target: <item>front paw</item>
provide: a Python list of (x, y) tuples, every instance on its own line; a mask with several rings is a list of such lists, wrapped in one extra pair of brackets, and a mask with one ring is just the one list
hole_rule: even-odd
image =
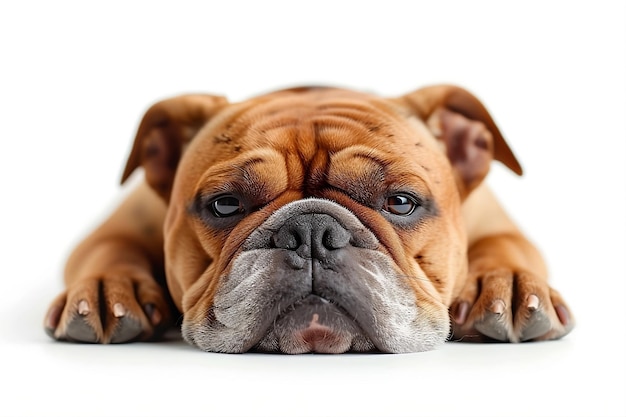
[(92, 343), (121, 343), (149, 339), (159, 334), (169, 325), (170, 319), (169, 308), (162, 289), (152, 278), (144, 274), (125, 272), (109, 273), (75, 282), (53, 301), (46, 316), (44, 326), (47, 334), (58, 340)]
[(560, 294), (548, 286), (545, 281), (528, 272), (515, 271), (505, 268), (483, 272), (471, 277), (450, 309), (453, 323), (453, 332), (450, 339), (461, 341), (479, 341), (492, 340), (514, 342), (557, 339), (569, 333), (574, 326), (573, 316)]

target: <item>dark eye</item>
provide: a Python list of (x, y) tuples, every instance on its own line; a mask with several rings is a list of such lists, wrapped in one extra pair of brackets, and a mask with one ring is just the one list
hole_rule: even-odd
[(414, 199), (409, 196), (401, 194), (388, 196), (383, 205), (382, 209), (387, 212), (395, 215), (406, 216), (412, 214), (415, 209), (418, 205)]
[(210, 208), (213, 215), (220, 218), (233, 216), (244, 212), (244, 208), (242, 204), (239, 199), (233, 196), (223, 196), (216, 199), (210, 203)]

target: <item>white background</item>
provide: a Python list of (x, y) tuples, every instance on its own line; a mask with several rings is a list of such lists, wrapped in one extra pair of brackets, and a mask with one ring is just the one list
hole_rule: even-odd
[[(190, 2), (172, 2), (3, 1), (0, 5), (0, 264), (3, 276), (0, 280), (0, 415), (78, 416), (117, 415), (174, 416), (228, 415), (483, 416), (626, 416), (625, 317), (626, 195), (626, 9), (624, 1), (564, 2), (442, 1)], [(567, 298), (579, 321), (575, 330), (562, 341), (533, 344), (448, 344), (434, 352), (403, 355), (224, 355), (203, 353), (178, 341), (117, 346), (74, 345), (50, 341), (41, 327), (49, 301), (60, 291), (64, 258), (79, 239), (120, 198), (119, 180), (136, 126), (146, 107), (157, 99), (185, 92), (210, 92), (238, 100), (276, 88), (300, 84), (333, 84), (394, 96), (439, 81), (468, 87), (485, 102), (527, 171), (520, 179), (496, 164), (489, 180), (510, 212), (546, 255), (552, 274), (552, 283)]]

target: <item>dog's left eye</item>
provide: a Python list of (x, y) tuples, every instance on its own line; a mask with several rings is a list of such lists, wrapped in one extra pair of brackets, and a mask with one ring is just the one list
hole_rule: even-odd
[(413, 213), (413, 212), (418, 205), (416, 201), (409, 196), (402, 194), (388, 196), (383, 205), (383, 210), (394, 215), (407, 216)]
[(244, 212), (244, 208), (243, 205), (239, 199), (233, 196), (224, 196), (214, 200), (210, 205), (210, 208), (213, 215), (220, 218), (233, 216)]

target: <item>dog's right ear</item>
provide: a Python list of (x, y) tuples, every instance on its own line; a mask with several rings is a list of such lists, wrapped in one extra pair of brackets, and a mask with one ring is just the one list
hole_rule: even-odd
[(146, 182), (167, 202), (169, 199), (176, 169), (185, 145), (192, 139), (204, 124), (226, 105), (227, 101), (223, 96), (199, 95), (183, 95), (158, 102), (149, 108), (140, 122), (133, 146), (124, 171), (121, 182), (124, 183), (136, 168), (140, 166), (144, 167)]

